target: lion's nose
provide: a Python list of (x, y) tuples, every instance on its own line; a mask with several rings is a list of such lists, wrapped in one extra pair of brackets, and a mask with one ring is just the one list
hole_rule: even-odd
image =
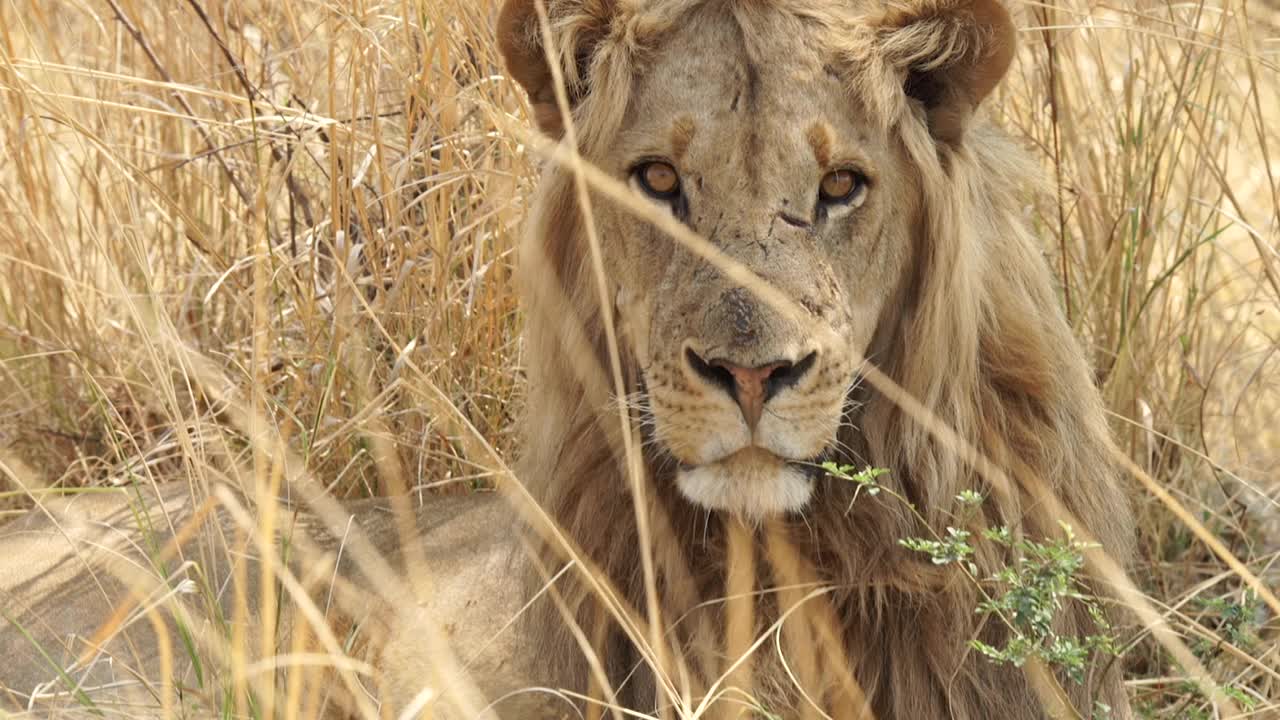
[(753, 367), (746, 367), (723, 358), (704, 359), (690, 349), (687, 353), (688, 362), (698, 375), (729, 393), (738, 404), (749, 428), (754, 431), (763, 413), (764, 405), (780, 391), (795, 384), (815, 364), (816, 352), (811, 352), (797, 363), (779, 361)]

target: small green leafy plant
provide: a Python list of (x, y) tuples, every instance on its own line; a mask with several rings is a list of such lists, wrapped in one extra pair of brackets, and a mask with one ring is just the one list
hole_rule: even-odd
[[(1000, 570), (989, 580), (998, 593), (979, 604), (978, 611), (984, 613), (998, 613), (1011, 624), (1011, 635), (1002, 649), (973, 639), (971, 645), (991, 659), (1020, 666), (1033, 657), (1060, 668), (1074, 681), (1083, 682), (1086, 662), (1094, 652), (1118, 654), (1115, 638), (1109, 634), (1110, 626), (1095, 597), (1085, 591), (1077, 577), (1084, 564), (1083, 551), (1091, 545), (1077, 540), (1071, 528), (1063, 524), (1063, 537), (1042, 542), (1028, 539), (1013, 539), (1008, 529), (1003, 527), (990, 529), (983, 533), (983, 538), (1014, 550), (1014, 562)], [(1053, 625), (1054, 618), (1067, 601), (1076, 601), (1086, 609), (1099, 632), (1081, 637), (1058, 634)]]
[(877, 479), (889, 472), (887, 469), (868, 466), (860, 470), (851, 465), (840, 465), (829, 461), (823, 463), (821, 467), (828, 475), (857, 485), (859, 493), (864, 490), (870, 495), (874, 496), (880, 493), (882, 488)]
[[(1007, 527), (988, 528), (976, 539), (971, 531), (947, 526), (944, 534), (899, 539), (900, 546), (927, 555), (935, 565), (959, 565), (985, 596), (975, 611), (1000, 618), (1009, 629), (1009, 636), (1002, 648), (974, 639), (970, 645), (992, 661), (1020, 666), (1032, 658), (1061, 669), (1069, 679), (1082, 683), (1088, 657), (1097, 652), (1116, 655), (1118, 648), (1103, 610), (1078, 579), (1089, 544), (1079, 541), (1070, 527), (1064, 524), (1062, 537), (1040, 541), (1018, 537)], [(873, 497), (882, 491), (904, 502), (923, 521), (915, 507), (877, 480), (889, 471), (882, 468), (858, 468), (828, 462), (822, 466), (829, 476), (858, 485), (854, 500), (864, 490)], [(1090, 615), (1098, 632), (1080, 637), (1058, 633), (1053, 620), (1068, 601), (1080, 603)], [(991, 577), (982, 577), (973, 558), (978, 540), (1004, 546), (1013, 560)], [(964, 490), (955, 497), (961, 505), (972, 510), (980, 506), (985, 498), (975, 490)]]

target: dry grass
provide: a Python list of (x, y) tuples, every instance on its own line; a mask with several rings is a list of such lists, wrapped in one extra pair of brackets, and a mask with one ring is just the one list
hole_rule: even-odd
[[(249, 490), (269, 475), (270, 457), (229, 416), (226, 397), (241, 397), (335, 497), (385, 495), (407, 476), (418, 489), (489, 485), (497, 469), (454, 434), (457, 423), (428, 409), (460, 413), (509, 458), (523, 381), (510, 256), (537, 162), (502, 128), (524, 116), (519, 91), (501, 73), (490, 31), (495, 1), (357, 0), (341, 3), (258, 0), (0, 0), (0, 463), (24, 469), (23, 486), (66, 490), (139, 481), (182, 480), (205, 492), (218, 481)], [(1002, 123), (1033, 146), (1059, 191), (1032, 212), (1061, 280), (1071, 319), (1089, 348), (1126, 451), (1272, 587), (1280, 550), (1280, 430), (1280, 9), (1270, 2), (1085, 3), (1020, 2), (1021, 57), (995, 106)], [(1241, 625), (1226, 617), (1242, 603), (1241, 580), (1135, 482), (1144, 557), (1134, 577), (1220, 682), (1255, 700), (1260, 714), (1280, 709), (1277, 619), (1251, 605)], [(1134, 700), (1157, 717), (1199, 717), (1207, 708), (1153, 643), (1138, 642), (1126, 656)], [(15, 515), (30, 501), (11, 478), (0, 483), (0, 511)], [(198, 373), (186, 350), (209, 361)]]
[[(498, 72), (488, 28), (491, 7), (421, 3), (406, 21), (399, 3), (347, 7), (272, 2), (211, 5), (208, 29), (194, 10), (205, 3), (103, 3), (99, 6), (39, 2), (5, 4), (5, 128), (4, 347), (6, 380), (20, 391), (5, 396), (6, 442), (59, 484), (75, 487), (142, 468), (165, 475), (191, 471), (174, 439), (180, 428), (204, 426), (209, 411), (152, 351), (137, 318), (150, 304), (199, 351), (216, 360), (229, 382), (269, 403), (274, 421), (338, 495), (379, 493), (364, 431), (378, 418), (408, 468), (431, 483), (485, 481), (486, 471), (461, 456), (402, 383), (400, 354), (409, 354), (484, 432), (504, 449), (520, 378), (508, 257), (531, 170), (510, 139), (494, 131), (494, 113), (517, 112), (516, 90)], [(343, 350), (347, 344), (369, 349), (378, 359), (363, 374)]]

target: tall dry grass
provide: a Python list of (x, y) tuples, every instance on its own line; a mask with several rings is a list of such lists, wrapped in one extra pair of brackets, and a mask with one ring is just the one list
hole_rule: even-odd
[[(0, 509), (13, 516), (31, 503), (30, 495), (137, 482), (182, 481), (200, 494), (221, 481), (251, 492), (272, 477), (272, 457), (232, 415), (227, 397), (240, 398), (266, 420), (266, 430), (337, 497), (385, 495), (409, 478), (417, 493), (488, 485), (498, 469), (457, 434), (456, 413), (474, 425), (504, 458), (511, 456), (522, 387), (519, 318), (511, 286), (512, 250), (538, 161), (502, 128), (523, 119), (521, 94), (502, 74), (491, 34), (497, 0), (380, 0), (302, 3), (297, 0), (0, 0), (0, 464)], [(1063, 301), (1095, 365), (1126, 451), (1256, 574), (1274, 587), (1280, 553), (1280, 429), (1280, 9), (1272, 2), (1149, 2), (1107, 4), (1016, 2), (1023, 31), (1020, 59), (993, 105), (995, 115), (1040, 158), (1057, 192), (1029, 210), (1063, 286)], [(1143, 557), (1133, 576), (1213, 674), (1259, 716), (1280, 710), (1276, 619), (1246, 596), (1241, 578), (1136, 481)], [(1154, 717), (1214, 717), (1162, 650), (1137, 632), (1125, 657), (1133, 698)]]

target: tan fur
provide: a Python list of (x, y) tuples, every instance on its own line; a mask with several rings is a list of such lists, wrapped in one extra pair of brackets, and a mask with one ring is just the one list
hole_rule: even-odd
[[(645, 430), (645, 484), (662, 617), (682, 619), (671, 636), (694, 688), (705, 688), (724, 667), (721, 607), (702, 603), (726, 594), (725, 566), (757, 568), (754, 584), (731, 572), (733, 587), (771, 588), (808, 575), (836, 587), (826, 605), (841, 637), (821, 641), (839, 649), (878, 719), (1042, 717), (1041, 702), (1020, 670), (990, 663), (967, 649), (972, 637), (1000, 644), (1006, 631), (975, 614), (976, 594), (960, 577), (896, 546), (897, 539), (928, 533), (899, 502), (855, 496), (851, 486), (816, 478), (797, 510), (770, 481), (793, 482), (788, 461), (820, 456), (890, 469), (885, 484), (912, 501), (938, 533), (962, 515), (955, 494), (968, 487), (989, 496), (972, 527), (1007, 525), (1036, 538), (1058, 534), (1057, 520), (1034, 498), (1049, 491), (1122, 563), (1130, 556), (1132, 525), (1110, 456), (1112, 445), (1100, 400), (1022, 211), (1028, 189), (1039, 186), (1039, 173), (1016, 146), (974, 114), (1012, 62), (1014, 32), (1006, 11), (995, 0), (928, 0), (889, 3), (824, 0), (653, 0), (547, 0), (555, 58), (567, 79), (580, 152), (623, 182), (637, 158), (665, 154), (682, 174), (689, 202), (670, 208), (689, 227), (793, 299), (809, 316), (799, 320), (769, 306), (643, 220), (597, 196), (594, 205), (615, 323), (621, 330), (626, 395)], [(543, 178), (522, 261), (525, 266), (530, 413), (520, 475), (547, 510), (644, 616), (645, 598), (639, 536), (618, 436), (604, 318), (570, 171), (551, 165)], [(690, 369), (686, 351), (724, 354), (743, 366), (796, 360), (813, 351), (819, 360), (794, 386), (779, 393), (753, 436), (728, 395)], [(582, 582), (561, 587), (574, 618), (585, 627), (627, 702), (648, 711), (659, 694), (637, 651)], [(508, 0), (499, 30), (511, 72), (528, 90), (543, 129), (561, 134), (532, 0)], [(1003, 485), (857, 375), (864, 357), (1015, 482)], [(820, 216), (812, 205), (817, 183), (831, 163), (854, 163), (872, 179), (865, 204)], [(542, 648), (573, 688), (589, 688), (581, 650), (562, 618), (552, 612), (537, 619)], [(1099, 657), (1084, 686), (1063, 682), (1074, 705), (1087, 716), (1099, 700), (1129, 716), (1117, 667)], [(754, 666), (754, 690), (787, 717), (804, 707), (776, 661)], [(755, 534), (756, 563), (725, 549), (731, 513), (769, 519)], [(789, 604), (785, 591), (762, 596), (757, 631)], [(1085, 632), (1093, 625), (1074, 604), (1059, 616), (1063, 631)], [(984, 545), (975, 561), (989, 575), (1011, 558)], [(788, 556), (765, 538), (799, 551), (798, 567), (772, 567), (768, 559)], [(709, 476), (724, 497), (700, 496), (686, 479)], [(820, 624), (797, 630), (793, 648), (822, 640)], [(817, 688), (830, 711), (854, 695)], [(738, 511), (707, 511), (694, 503), (724, 502)], [(731, 605), (731, 627), (743, 625), (740, 605)], [(547, 547), (544, 562), (557, 567), (561, 555)], [(817, 656), (801, 663), (823, 673)]]
[(815, 158), (819, 166), (829, 166), (832, 160), (832, 144), (831, 131), (825, 123), (816, 122), (810, 127), (806, 137)]
[(696, 132), (696, 124), (687, 116), (680, 116), (673, 122), (670, 142), (673, 158), (678, 161), (683, 158)]
[[(248, 602), (247, 651), (257, 653), (263, 632), (259, 562), (255, 552), (242, 546), (237, 526), (217, 503), (196, 504), (186, 483), (172, 483), (155, 490), (143, 487), (44, 501), (39, 508), (0, 529), (0, 714), (32, 710), (34, 717), (86, 718), (124, 714), (133, 717), (207, 716), (216, 713), (231, 682), (223, 653), (239, 581)], [(566, 703), (544, 694), (514, 691), (550, 683), (520, 626), (508, 624), (524, 603), (512, 582), (522, 564), (510, 508), (489, 493), (469, 496), (434, 498), (413, 518), (431, 577), (413, 579), (428, 591), (417, 605), (402, 596), (384, 601), (352, 552), (352, 533), (361, 532), (376, 552), (394, 566), (400, 566), (401, 541), (387, 500), (357, 501), (344, 506), (343, 534), (334, 537), (306, 507), (290, 508), (282, 534), (287, 534), (291, 570), (303, 582), (346, 651), (375, 665), (377, 676), (361, 680), (379, 691), (387, 709), (405, 707), (425, 689), (433, 690), (432, 718), (477, 717), (462, 710), (469, 685), (444, 683), (437, 673), (441, 649), (428, 640), (431, 624), (437, 625), (484, 694), (502, 718), (560, 718)], [(305, 675), (310, 709), (302, 717), (359, 717), (335, 672), (316, 666)], [(278, 652), (323, 652), (310, 625), (297, 615), (295, 597), (283, 594), (276, 634)], [(176, 623), (185, 616), (186, 628), (203, 666), (204, 690), (165, 695), (175, 686), (195, 687), (196, 675)], [(201, 590), (165, 593), (165, 580), (171, 588), (185, 580), (216, 589), (216, 604)], [(243, 576), (231, 569), (238, 560), (247, 562)], [(136, 591), (146, 597), (145, 612), (138, 610)]]

